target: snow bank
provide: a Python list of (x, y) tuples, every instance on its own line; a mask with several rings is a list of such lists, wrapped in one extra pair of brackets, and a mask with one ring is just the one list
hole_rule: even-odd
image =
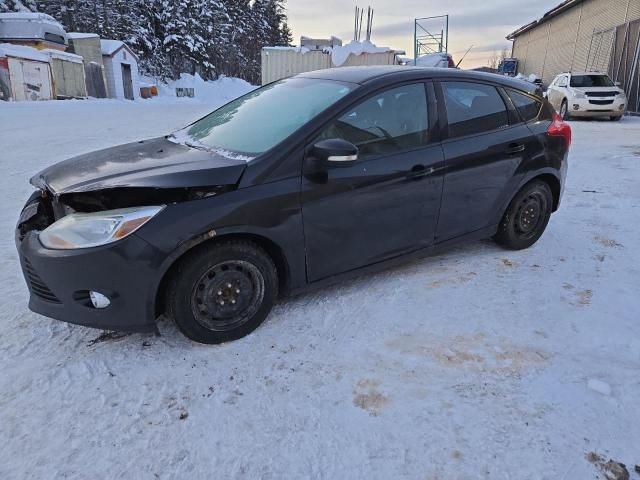
[(361, 42), (353, 41), (343, 46), (325, 47), (324, 51), (331, 54), (332, 62), (333, 66), (340, 66), (346, 62), (350, 54), (359, 55), (366, 53), (384, 53), (394, 51), (386, 47), (378, 47), (371, 42), (366, 40)]
[(194, 98), (183, 97), (179, 100), (202, 102), (216, 106), (224, 104), (256, 88), (256, 87), (242, 79), (230, 77), (221, 77), (217, 80), (213, 81), (205, 81), (198, 74), (194, 75), (183, 73), (178, 80), (162, 83), (153, 78), (143, 76), (140, 78), (141, 84), (148, 85), (158, 85), (159, 97), (163, 99), (176, 98), (176, 88), (194, 88), (195, 94)]

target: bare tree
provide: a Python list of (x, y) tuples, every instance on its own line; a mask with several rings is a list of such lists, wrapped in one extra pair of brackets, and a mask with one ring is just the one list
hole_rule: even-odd
[(509, 48), (503, 48), (500, 52), (494, 51), (492, 55), (488, 58), (487, 66), (493, 69), (497, 69), (500, 64), (505, 58), (509, 58)]

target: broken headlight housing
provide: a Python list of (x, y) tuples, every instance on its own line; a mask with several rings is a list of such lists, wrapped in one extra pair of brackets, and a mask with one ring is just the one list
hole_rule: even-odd
[(42, 231), (39, 236), (42, 245), (50, 249), (79, 249), (104, 245), (124, 238), (134, 232), (160, 212), (165, 206), (148, 206), (119, 209), (92, 213), (73, 213), (63, 217)]

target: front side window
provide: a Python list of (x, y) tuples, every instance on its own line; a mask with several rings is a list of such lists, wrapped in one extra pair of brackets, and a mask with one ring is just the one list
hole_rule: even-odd
[(560, 76), (557, 82), (557, 86), (560, 87), (566, 87), (567, 85), (567, 77), (565, 76)]
[(468, 82), (443, 82), (442, 86), (448, 118), (450, 137), (458, 137), (472, 134), (476, 134), (494, 130), (508, 126), (508, 116), (505, 104), (495, 87), (487, 85)]
[(583, 88), (592, 87), (612, 87), (615, 85), (610, 78), (606, 75), (572, 75), (570, 83), (571, 87)]
[(360, 158), (393, 153), (410, 150), (426, 145), (428, 141), (428, 120), (426, 94), (424, 84), (419, 83), (403, 86), (384, 91), (373, 96), (351, 109), (327, 127), (321, 135), (319, 139), (339, 138), (349, 141), (358, 147)]
[(327, 80), (300, 78), (288, 78), (255, 90), (229, 103), (188, 127), (173, 134), (170, 140), (197, 148), (203, 148), (231, 158), (249, 160), (275, 146), (355, 88), (357, 85)]
[(514, 90), (508, 90), (507, 92), (513, 103), (519, 113), (521, 118), (526, 122), (530, 121), (537, 118), (542, 104), (537, 100), (527, 95), (518, 92)]

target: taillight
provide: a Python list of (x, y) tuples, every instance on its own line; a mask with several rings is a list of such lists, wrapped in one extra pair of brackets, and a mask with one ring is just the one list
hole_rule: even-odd
[(571, 129), (568, 123), (562, 120), (562, 118), (556, 113), (554, 113), (553, 120), (547, 130), (547, 133), (552, 136), (559, 136), (564, 137), (568, 148), (570, 146), (572, 138), (571, 137)]

